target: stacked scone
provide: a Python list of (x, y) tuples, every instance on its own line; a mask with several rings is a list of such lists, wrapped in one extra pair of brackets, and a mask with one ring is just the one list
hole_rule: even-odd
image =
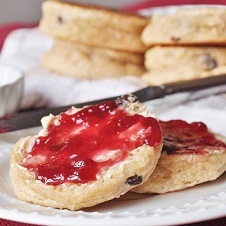
[(148, 26), (146, 26), (142, 34), (142, 40), (148, 49), (145, 55), (145, 61), (146, 73), (142, 76), (144, 80), (151, 84), (160, 84), (170, 82), (200, 78), (226, 73), (226, 28), (226, 8), (221, 7), (198, 7), (196, 8), (179, 9), (175, 12), (170, 14), (154, 14)]
[(49, 70), (57, 72), (63, 75), (73, 76), (81, 78), (95, 79), (99, 79), (107, 77), (117, 77), (127, 75), (141, 75), (144, 71), (144, 52), (146, 48), (142, 42), (140, 37), (144, 27), (148, 24), (149, 19), (135, 14), (129, 14), (100, 7), (87, 5), (81, 5), (65, 1), (54, 0), (50, 0), (43, 3), (43, 16), (40, 22), (40, 27), (41, 31), (49, 35), (54, 41), (52, 48), (45, 54), (42, 60), (43, 67)]

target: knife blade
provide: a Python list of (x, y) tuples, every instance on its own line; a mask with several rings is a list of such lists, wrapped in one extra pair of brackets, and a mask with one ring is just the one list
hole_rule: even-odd
[[(192, 80), (166, 84), (159, 86), (149, 86), (137, 91), (132, 93), (132, 94), (136, 96), (140, 102), (144, 102), (155, 99), (163, 97), (167, 95), (173, 94), (181, 92), (194, 91), (208, 88), (217, 86), (226, 85), (226, 74), (216, 76), (199, 79)], [(117, 97), (113, 97), (102, 99), (71, 105), (64, 106), (52, 108), (46, 108), (35, 110), (26, 111), (15, 114), (2, 119), (0, 119), (0, 133), (18, 130), (40, 126), (42, 125), (40, 121), (42, 117), (50, 114), (56, 115), (67, 110), (72, 106), (79, 108), (84, 107), (82, 106), (97, 104), (109, 100), (113, 100), (117, 98)]]

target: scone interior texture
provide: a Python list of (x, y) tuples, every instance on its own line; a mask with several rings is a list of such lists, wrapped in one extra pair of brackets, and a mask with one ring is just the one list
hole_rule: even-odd
[(208, 130), (205, 124), (199, 122), (195, 122), (190, 124), (181, 120), (174, 120), (166, 122), (160, 122), (164, 136), (164, 145), (161, 156), (154, 171), (146, 182), (132, 190), (135, 192), (140, 193), (155, 193), (159, 194), (176, 191), (191, 187), (208, 181), (212, 181), (216, 179), (226, 171), (226, 138), (222, 136), (215, 134)]
[(71, 42), (86, 44), (92, 46), (99, 46), (121, 50), (136, 52), (144, 52), (146, 48), (140, 37), (144, 27), (148, 24), (150, 18), (143, 17), (136, 14), (129, 14), (100, 7), (76, 4), (71, 2), (54, 0), (50, 0), (43, 3), (42, 11), (43, 15), (40, 24), (40, 30), (53, 37)]
[(226, 19), (226, 9), (218, 7), (193, 7), (195, 8), (181, 9), (177, 10), (175, 13), (163, 15), (158, 14), (154, 14), (148, 26), (146, 26), (142, 33), (142, 39), (146, 46), (161, 45), (192, 45), (204, 45), (209, 44), (214, 45), (219, 44), (221, 45), (226, 43), (226, 33), (225, 29)]
[[(21, 138), (14, 147), (11, 154), (10, 175), (15, 193), (19, 199), (41, 205), (46, 206), (63, 209), (77, 210), (82, 208), (89, 207), (116, 198), (130, 190), (132, 188), (146, 181), (155, 168), (161, 153), (162, 145), (162, 133), (158, 121), (149, 114), (146, 108), (135, 100), (133, 96), (119, 98), (114, 102), (105, 102), (99, 105), (92, 106), (88, 106), (82, 109), (71, 109), (57, 116), (51, 115), (42, 119), (43, 128), (38, 135), (31, 137)], [(78, 146), (73, 147), (76, 142)]]

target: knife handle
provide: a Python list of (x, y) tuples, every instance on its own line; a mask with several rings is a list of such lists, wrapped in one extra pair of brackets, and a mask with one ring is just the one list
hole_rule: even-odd
[(179, 82), (174, 83), (170, 83), (163, 85), (162, 84), (162, 89), (164, 89), (165, 95), (174, 94), (174, 93), (190, 91), (194, 91), (203, 89), (208, 88), (214, 87), (215, 86), (226, 85), (226, 74), (222, 74), (224, 75), (219, 75), (200, 79), (190, 80)]

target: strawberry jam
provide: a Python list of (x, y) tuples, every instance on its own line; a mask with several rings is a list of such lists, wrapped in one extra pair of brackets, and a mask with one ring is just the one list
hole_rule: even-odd
[(46, 184), (57, 185), (67, 182), (80, 184), (96, 180), (97, 175), (100, 171), (126, 159), (132, 150), (145, 144), (152, 146), (158, 146), (162, 140), (162, 133), (158, 121), (151, 117), (144, 117), (138, 114), (132, 115), (128, 113), (115, 101), (107, 101), (98, 105), (90, 106), (76, 112), (72, 110), (62, 113), (53, 119), (47, 129), (47, 135), (37, 137), (31, 150), (25, 157), (22, 165), (31, 171), (35, 173), (37, 179)]
[(161, 121), (159, 122), (162, 129), (163, 135), (163, 151), (165, 151), (169, 154), (186, 154), (203, 155), (211, 153), (213, 151), (224, 151), (226, 147), (226, 144), (216, 138), (213, 133), (210, 132), (205, 124), (201, 122), (194, 122), (190, 124), (182, 120), (171, 120), (169, 121)]

